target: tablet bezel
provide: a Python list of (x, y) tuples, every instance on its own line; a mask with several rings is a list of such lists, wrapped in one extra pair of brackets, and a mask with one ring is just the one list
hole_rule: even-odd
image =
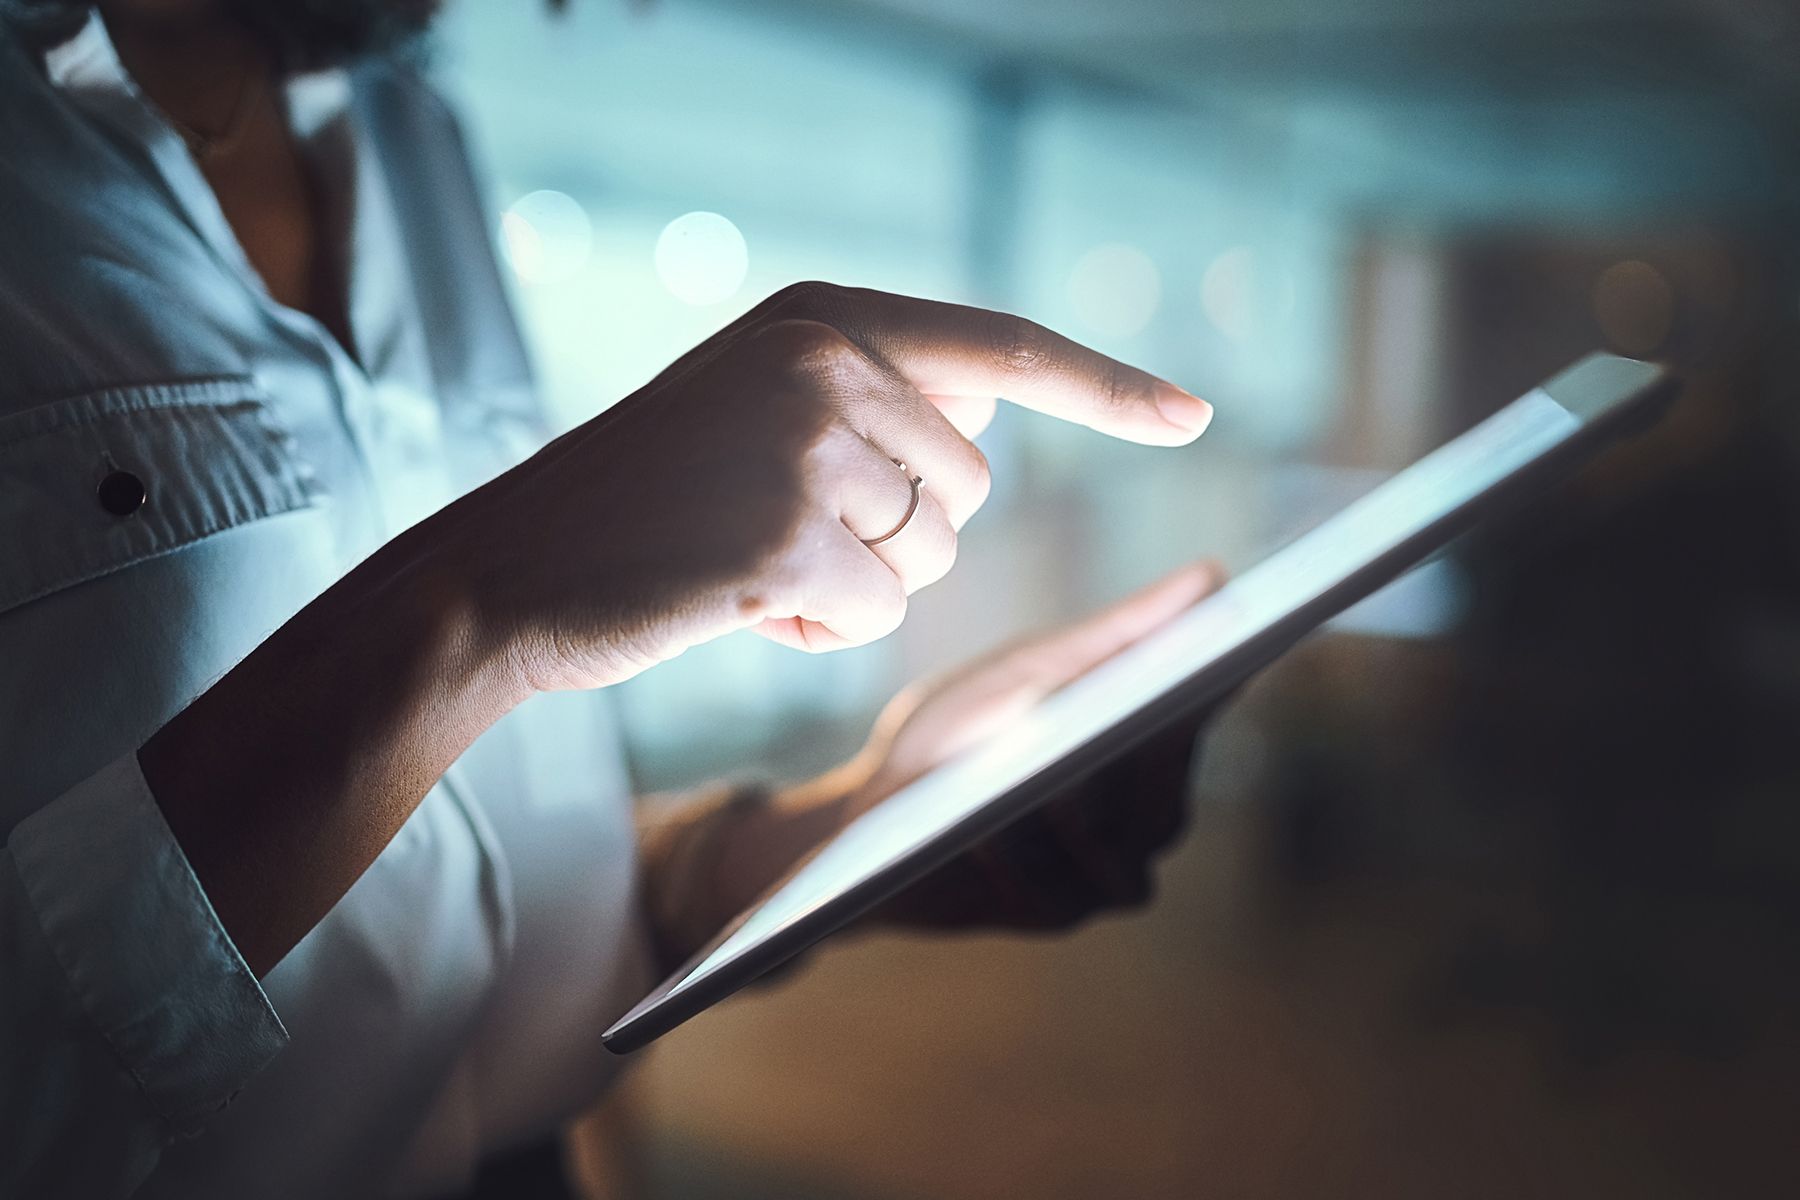
[(686, 988), (678, 988), (805, 864), (797, 862), (759, 898), (602, 1035), (603, 1045), (624, 1054), (642, 1047), (849, 923), (967, 849), (1032, 810), (1059, 789), (1126, 752), (1162, 728), (1220, 698), (1338, 614), (1433, 554), (1479, 519), (1511, 504), (1524, 493), (1544, 488), (1616, 440), (1658, 421), (1679, 388), (1676, 378), (1660, 365), (1595, 353), (1536, 388), (1581, 421), (1574, 433), (1492, 486), (1458, 506), (1198, 670), (1121, 720), (1037, 769), (921, 845), (756, 942)]

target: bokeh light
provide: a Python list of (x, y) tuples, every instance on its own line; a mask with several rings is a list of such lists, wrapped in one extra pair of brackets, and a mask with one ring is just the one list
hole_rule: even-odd
[(1121, 243), (1106, 243), (1090, 249), (1075, 264), (1069, 280), (1069, 296), (1077, 317), (1089, 330), (1112, 337), (1130, 337), (1143, 331), (1157, 312), (1162, 299), (1161, 276), (1153, 260), (1139, 248)]
[(539, 189), (523, 196), (505, 210), (500, 221), (501, 242), (504, 255), (520, 281), (533, 284), (553, 283), (572, 277), (587, 263), (593, 247), (593, 227), (584, 206), (564, 192)]
[(676, 218), (665, 227), (657, 239), (654, 256), (656, 273), (662, 284), (672, 295), (691, 306), (709, 306), (729, 299), (741, 288), (748, 271), (748, 246), (739, 228), (727, 218), (715, 212), (695, 211)]
[(1291, 315), (1295, 304), (1295, 282), (1287, 273), (1272, 269), (1252, 246), (1240, 245), (1224, 251), (1208, 267), (1202, 276), (1200, 291), (1202, 309), (1210, 323), (1229, 339), (1241, 342), (1250, 340), (1261, 332), (1265, 320), (1281, 321)]

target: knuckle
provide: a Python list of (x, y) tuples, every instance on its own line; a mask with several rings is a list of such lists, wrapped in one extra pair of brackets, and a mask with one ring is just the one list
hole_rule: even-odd
[(1110, 358), (1101, 364), (1099, 370), (1093, 373), (1098, 377), (1094, 382), (1094, 392), (1107, 412), (1114, 412), (1129, 407), (1132, 397), (1129, 381), (1125, 380), (1125, 368)]
[(805, 280), (786, 285), (773, 294), (765, 303), (765, 311), (771, 316), (818, 318), (836, 311), (841, 305), (842, 289), (836, 285), (816, 280)]
[(991, 494), (993, 482), (991, 464), (986, 454), (978, 447), (972, 447), (973, 453), (971, 461), (970, 496), (972, 502), (971, 511), (981, 508), (986, 502)]
[(902, 570), (906, 592), (912, 593), (943, 579), (954, 567), (958, 552), (957, 540), (953, 532), (946, 530), (943, 537), (933, 539), (929, 545), (916, 548), (908, 556)]
[(847, 359), (857, 353), (854, 344), (834, 327), (819, 321), (795, 318), (777, 321), (766, 326), (757, 334), (757, 344), (761, 350), (772, 358), (777, 366), (789, 370), (835, 369)]
[(945, 577), (954, 567), (958, 554), (958, 540), (954, 533), (950, 533), (941, 543), (931, 565), (928, 582), (935, 582)]
[(907, 604), (907, 591), (903, 581), (897, 573), (884, 569), (875, 575), (874, 596), (876, 604), (885, 612), (903, 615)]
[(1133, 407), (1145, 399), (1142, 388), (1134, 374), (1118, 361), (1109, 358), (1105, 360), (1101, 371), (1098, 390), (1102, 404), (1111, 411), (1120, 411)]
[(791, 536), (786, 543), (769, 553), (754, 576), (755, 599), (759, 602), (759, 611), (763, 616), (791, 612), (798, 608), (804, 592), (805, 572), (795, 553)]
[(1007, 371), (1017, 375), (1028, 376), (1040, 374), (1051, 366), (1053, 355), (1045, 330), (1030, 320), (1009, 313), (995, 312), (988, 315), (986, 332), (991, 352)]
[(863, 636), (857, 639), (864, 644), (886, 637), (901, 626), (907, 613), (908, 603), (906, 591), (898, 576), (889, 574), (889, 584), (882, 587), (879, 594), (869, 598), (864, 621), (860, 623)]
[(829, 324), (804, 320), (783, 320), (767, 327), (757, 334), (760, 368), (768, 393), (782, 410), (790, 413), (812, 442), (824, 436), (838, 419), (843, 396), (862, 364), (861, 351)]
[(960, 452), (951, 458), (956, 467), (948, 473), (953, 476), (950, 485), (933, 492), (953, 532), (960, 530), (986, 503), (992, 491), (991, 467), (986, 455), (971, 443), (965, 443)]

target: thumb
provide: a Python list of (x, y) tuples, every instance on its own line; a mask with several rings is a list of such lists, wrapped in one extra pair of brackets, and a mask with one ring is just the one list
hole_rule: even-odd
[(1209, 560), (1190, 563), (1073, 624), (1053, 632), (1030, 644), (1026, 652), (1045, 691), (1059, 688), (1160, 627), (1220, 587), (1227, 577), (1221, 565)]

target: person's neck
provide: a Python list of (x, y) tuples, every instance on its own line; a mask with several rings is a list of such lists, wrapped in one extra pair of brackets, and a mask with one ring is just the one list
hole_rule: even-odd
[(155, 105), (186, 129), (207, 136), (219, 133), (243, 101), (247, 89), (261, 89), (277, 69), (268, 47), (217, 0), (101, 0), (97, 7), (124, 68)]

